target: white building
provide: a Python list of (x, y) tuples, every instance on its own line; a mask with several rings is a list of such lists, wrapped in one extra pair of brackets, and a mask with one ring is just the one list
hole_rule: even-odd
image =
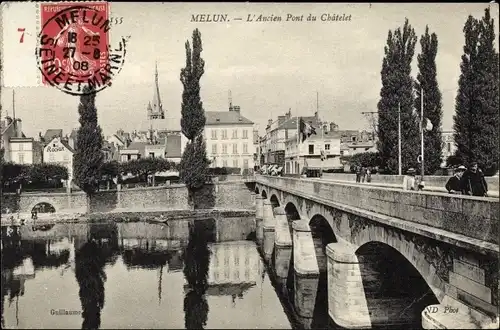
[(255, 245), (250, 242), (246, 244), (239, 242), (225, 242), (210, 245), (211, 254), (208, 278), (208, 285), (232, 284), (249, 283), (256, 283), (259, 277), (259, 257), (255, 249)]
[(41, 145), (32, 138), (26, 137), (22, 130), (22, 121), (18, 118), (14, 120), (9, 117), (4, 121), (2, 121), (0, 127), (2, 139), (1, 140), (1, 145), (4, 149), (4, 160), (7, 162), (11, 162), (19, 164), (26, 164), (28, 165), (42, 162), (42, 154)]
[(446, 167), (446, 162), (449, 156), (451, 156), (455, 154), (457, 148), (454, 139), (454, 132), (452, 131), (442, 131), (442, 139), (443, 143), (442, 156), (442, 160), (441, 167)]
[[(322, 128), (316, 128), (316, 133), (307, 138), (304, 142), (300, 141), (297, 144), (297, 136), (298, 130), (296, 129), (290, 137), (285, 142), (286, 147), (285, 154), (285, 166), (284, 173), (291, 174), (300, 174), (305, 166), (309, 169), (321, 169), (325, 170), (332, 169), (339, 169), (343, 167), (340, 161), (341, 152), (340, 149), (340, 133), (334, 130), (327, 130), (325, 125), (322, 132)], [(325, 159), (321, 160), (321, 150), (324, 150)], [(293, 117), (292, 121), (297, 120)]]
[(44, 147), (43, 154), (44, 163), (57, 164), (61, 165), (67, 168), (68, 172), (68, 186), (72, 186), (71, 185), (73, 178), (73, 163), (74, 149), (69, 145), (67, 141), (59, 137), (55, 137)]
[(204, 131), (207, 148), (207, 156), (212, 162), (210, 167), (232, 167), (244, 169), (253, 169), (254, 165), (254, 160), (255, 146), (253, 140), (253, 129), (254, 123), (241, 115), (240, 108), (231, 106), (230, 111), (212, 112), (205, 112), (206, 119), (206, 123)]

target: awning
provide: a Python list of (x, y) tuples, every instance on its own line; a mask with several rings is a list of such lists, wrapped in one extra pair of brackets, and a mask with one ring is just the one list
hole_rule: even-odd
[(266, 171), (268, 166), (269, 165), (263, 165), (261, 168), (262, 171)]

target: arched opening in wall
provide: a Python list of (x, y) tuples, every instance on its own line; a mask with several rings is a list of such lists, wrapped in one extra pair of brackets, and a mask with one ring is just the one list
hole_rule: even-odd
[(267, 194), (265, 190), (262, 190), (261, 196), (265, 199), (267, 199)]
[(315, 293), (313, 316), (311, 322), (311, 329), (320, 329), (335, 328), (331, 323), (328, 311), (328, 283), (326, 246), (331, 243), (336, 243), (337, 240), (332, 228), (325, 217), (319, 214), (312, 217), (309, 223), (315, 249), (316, 259), (320, 273), (317, 279), (310, 279), (317, 281), (317, 289)]
[(427, 306), (439, 303), (437, 298), (418, 270), (398, 251), (386, 244), (379, 242), (371, 242), (363, 245), (355, 252), (358, 258), (364, 290), (372, 327), (382, 328), (408, 326), (413, 329), (422, 329), (421, 313)]
[(41, 202), (37, 204), (32, 208), (31, 212), (44, 213), (54, 213), (56, 212), (55, 207), (51, 204), (47, 202)]
[(255, 187), (255, 191), (254, 191), (258, 196), (260, 193), (258, 187)]
[(296, 207), (293, 203), (290, 202), (285, 205), (285, 211), (287, 218), (288, 221), (291, 227), (291, 223), (296, 220), (300, 220), (300, 215)]
[(270, 201), (272, 205), (273, 209), (280, 206), (279, 201), (276, 195), (273, 194), (270, 199)]
[(317, 214), (311, 218), (309, 224), (314, 243), (318, 265), (320, 272), (326, 272), (327, 259), (326, 254), (326, 246), (331, 243), (336, 243), (337, 240), (333, 231), (330, 225), (326, 219), (321, 215)]

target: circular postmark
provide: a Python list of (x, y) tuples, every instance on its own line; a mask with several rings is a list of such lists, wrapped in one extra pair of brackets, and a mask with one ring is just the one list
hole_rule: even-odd
[[(126, 53), (126, 39), (122, 37), (116, 47), (112, 48), (109, 44), (109, 38), (110, 22), (107, 18), (107, 6), (98, 7), (74, 6), (58, 11), (42, 22), (42, 28), (38, 38), (38, 44), (35, 51), (38, 67), (42, 74), (44, 83), (53, 86), (70, 95), (82, 95), (91, 91), (95, 93), (100, 91), (111, 85), (113, 79), (122, 69)], [(87, 86), (91, 88), (83, 90)]]

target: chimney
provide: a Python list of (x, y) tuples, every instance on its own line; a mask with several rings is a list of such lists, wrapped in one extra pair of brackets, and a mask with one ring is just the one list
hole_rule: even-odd
[(331, 122), (330, 125), (330, 131), (335, 131), (337, 129), (337, 125), (333, 122)]
[(288, 113), (286, 114), (286, 118), (288, 121), (291, 117), (291, 109), (289, 109)]
[(15, 120), (15, 125), (16, 137), (22, 137), (22, 120), (18, 118), (16, 119)]

